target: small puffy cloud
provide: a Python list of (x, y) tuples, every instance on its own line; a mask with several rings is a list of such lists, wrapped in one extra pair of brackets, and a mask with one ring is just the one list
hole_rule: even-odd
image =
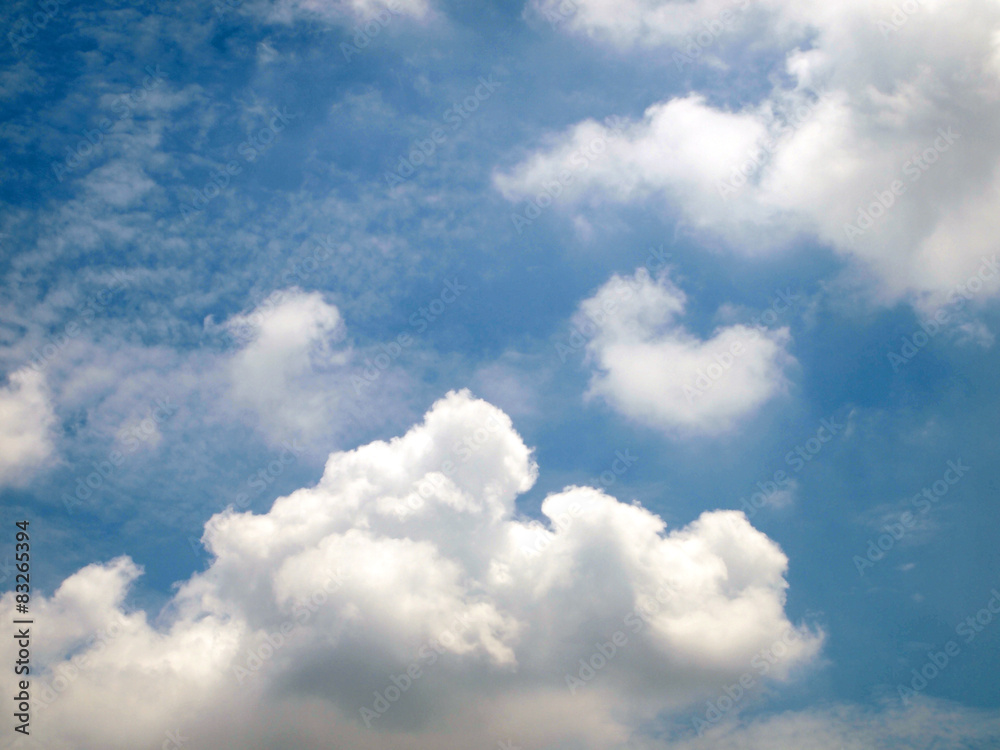
[(232, 398), (238, 405), (253, 410), (274, 435), (315, 435), (324, 430), (336, 405), (336, 389), (330, 387), (329, 380), (333, 375), (343, 377), (341, 371), (351, 352), (335, 347), (345, 338), (345, 327), (337, 307), (327, 303), (319, 292), (308, 293), (294, 288), (273, 293), (251, 313), (232, 316), (223, 326), (242, 346), (228, 362)]
[[(558, 185), (560, 202), (570, 205), (586, 196), (611, 202), (662, 201), (672, 215), (679, 208), (690, 225), (727, 240), (735, 251), (758, 252), (781, 248), (798, 236), (813, 237), (850, 261), (878, 302), (908, 301), (924, 311), (993, 298), (1000, 292), (1000, 269), (994, 254), (1000, 219), (994, 209), (1000, 190), (1000, 146), (993, 136), (1000, 121), (1000, 100), (997, 96), (1000, 6), (986, 0), (962, 0), (946, 3), (926, 0), (903, 11), (895, 1), (822, 3), (772, 0), (764, 4), (771, 32), (764, 37), (785, 60), (783, 80), (758, 102), (740, 109), (709, 103), (697, 93), (650, 105), (643, 116), (615, 131), (589, 120), (569, 128), (512, 169), (495, 177), (497, 187), (511, 201), (530, 199)], [(655, 41), (682, 54), (685, 45), (669, 30), (694, 18), (713, 17), (724, 3), (637, 2), (634, 17), (601, 0), (581, 0), (562, 28), (607, 36), (626, 46)], [(742, 34), (711, 34), (710, 50), (722, 55), (746, 41)], [(592, 144), (607, 141), (606, 154), (598, 157)]]
[[(161, 746), (172, 733), (199, 747), (230, 742), (252, 750), (344, 746), (363, 749), (492, 747), (508, 736), (523, 746), (597, 748), (621, 747), (658, 714), (685, 711), (748, 672), (766, 657), (768, 681), (789, 681), (818, 654), (823, 634), (790, 622), (784, 614), (787, 559), (778, 546), (734, 511), (706, 512), (687, 526), (669, 531), (661, 518), (636, 504), (624, 504), (596, 489), (571, 486), (544, 499), (541, 521), (518, 516), (514, 500), (533, 485), (538, 471), (531, 453), (502, 411), (463, 392), (448, 394), (403, 436), (331, 455), (319, 483), (278, 499), (267, 514), (224, 512), (208, 522), (203, 540), (213, 556), (209, 568), (180, 585), (174, 598), (156, 619), (124, 607), (128, 586), (141, 571), (127, 557), (85, 568), (66, 580), (53, 595), (32, 598), (46, 632), (38, 660), (32, 732), (45, 737), (48, 748), (82, 750)], [(129, 722), (105, 721), (111, 711), (128, 712)], [(0, 654), (14, 660), (10, 638)], [(11, 608), (11, 592), (0, 603)]]
[(24, 483), (52, 454), (54, 449), (52, 432), (57, 421), (46, 388), (44, 375), (29, 368), (23, 368), (10, 375), (6, 386), (0, 388), (0, 485)]
[(787, 351), (791, 338), (787, 328), (774, 330), (737, 324), (719, 329), (706, 341), (687, 331), (677, 320), (684, 312), (686, 297), (665, 275), (653, 280), (644, 269), (629, 277), (614, 276), (581, 306), (573, 321), (576, 330), (591, 335), (585, 350), (594, 371), (587, 396), (601, 398), (630, 419), (674, 433), (716, 434), (732, 430), (740, 419), (749, 416), (787, 387), (786, 369), (796, 361)]

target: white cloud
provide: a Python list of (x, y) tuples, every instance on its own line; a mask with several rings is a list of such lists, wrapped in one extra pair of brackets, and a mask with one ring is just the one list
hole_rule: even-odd
[[(983, 259), (993, 257), (1000, 216), (994, 209), (1000, 192), (1000, 145), (992, 135), (1000, 124), (998, 85), (1000, 50), (1000, 6), (987, 0), (923, 1), (904, 13), (895, 1), (822, 3), (771, 0), (771, 32), (763, 36), (785, 57), (785, 77), (795, 85), (778, 85), (760, 102), (737, 112), (709, 103), (697, 93), (655, 104), (608, 146), (608, 155), (576, 175), (561, 201), (572, 202), (587, 194), (613, 202), (658, 199), (682, 210), (689, 221), (706, 233), (722, 235), (737, 252), (779, 248), (804, 232), (846, 257), (874, 283), (873, 296), (885, 304), (905, 299), (928, 311), (948, 300), (953, 290), (987, 269)], [(632, 18), (602, 0), (580, 0), (578, 11), (561, 27), (609, 37), (625, 47), (642, 41), (679, 42), (663, 29), (717, 12), (717, 3), (645, 3)], [(564, 169), (569, 155), (595, 138), (610, 138), (607, 129), (591, 121), (571, 128), (508, 173), (496, 175), (496, 186), (511, 200), (534, 197)], [(973, 280), (972, 295), (983, 301), (1000, 292), (1000, 274), (996, 270), (984, 284)], [(710, 48), (721, 55), (748, 40), (737, 32), (717, 35)]]
[[(509, 200), (531, 196), (558, 182), (567, 199), (574, 199), (597, 192), (617, 201), (637, 200), (665, 190), (680, 196), (691, 192), (694, 196), (711, 196), (716, 193), (715, 183), (752, 148), (765, 131), (752, 114), (734, 115), (710, 109), (701, 96), (692, 96), (655, 105), (648, 109), (643, 120), (628, 127), (623, 137), (616, 137), (610, 128), (593, 121), (586, 121), (573, 127), (549, 149), (535, 154), (508, 174), (498, 174), (495, 179), (497, 186)], [(560, 180), (560, 175), (569, 172), (571, 180)], [(580, 154), (588, 158), (585, 168)]]
[[(41, 464), (53, 451), (54, 411), (87, 415), (84, 442), (66, 443), (61, 459), (105, 459), (111, 450), (152, 454), (176, 435), (199, 429), (210, 432), (235, 426), (254, 426), (255, 437), (275, 448), (290, 440), (306, 441), (309, 461), (319, 461), (358, 432), (413, 421), (408, 401), (412, 397), (414, 337), (408, 349), (391, 342), (355, 347), (346, 341), (346, 327), (337, 307), (317, 293), (291, 288), (277, 290), (252, 310), (231, 316), (219, 325), (207, 316), (202, 333), (204, 346), (180, 351), (168, 346), (121, 342), (99, 321), (88, 322), (81, 304), (69, 325), (63, 312), (83, 295), (71, 289), (65, 301), (27, 306), (26, 320), (41, 329), (47, 324), (58, 331), (45, 346), (38, 335), (1, 352), (11, 363), (34, 359), (39, 372), (24, 367), (0, 393), (0, 437), (5, 447), (0, 462), (0, 482), (29, 478), (29, 470)], [(145, 324), (165, 337), (171, 333), (171, 321), (152, 315)]]
[(336, 407), (338, 388), (330, 388), (330, 378), (343, 378), (342, 368), (350, 359), (350, 349), (334, 347), (345, 338), (345, 327), (337, 307), (327, 303), (319, 292), (306, 293), (297, 288), (275, 291), (252, 312), (231, 317), (223, 327), (243, 345), (228, 361), (232, 397), (236, 404), (254, 411), (271, 433), (284, 437), (290, 435), (315, 436), (323, 431)]
[(723, 29), (723, 33), (736, 25), (748, 11), (755, 11), (770, 4), (752, 0), (699, 0), (695, 2), (677, 2), (668, 0), (530, 0), (529, 7), (533, 12), (574, 33), (585, 35), (624, 48), (636, 45), (650, 46), (670, 42), (684, 44), (686, 36), (707, 30)]
[(587, 396), (600, 397), (629, 418), (676, 433), (720, 433), (733, 429), (741, 418), (749, 416), (787, 387), (786, 369), (796, 360), (786, 351), (791, 338), (786, 327), (774, 330), (738, 324), (718, 329), (705, 341), (685, 330), (676, 319), (684, 312), (686, 296), (664, 276), (654, 281), (644, 269), (627, 278), (615, 276), (582, 304), (573, 324), (580, 333), (591, 336), (587, 346), (588, 360), (595, 368)]
[(8, 384), (0, 389), (0, 485), (11, 484), (22, 484), (52, 455), (54, 448), (52, 434), (56, 419), (46, 388), (44, 375), (29, 368), (24, 368), (10, 374)]
[[(35, 700), (55, 700), (34, 714), (32, 728), (53, 750), (160, 746), (168, 732), (179, 732), (196, 747), (224, 741), (248, 748), (326, 748), (331, 742), (355, 748), (489, 748), (508, 737), (525, 746), (607, 748), (625, 743), (641, 723), (663, 711), (684, 710), (750, 669), (754, 657), (784, 637), (789, 646), (769, 674), (777, 681), (788, 680), (817, 654), (823, 635), (788, 621), (784, 613), (786, 556), (737, 511), (708, 512), (686, 527), (667, 532), (662, 519), (637, 505), (625, 505), (593, 488), (571, 487), (544, 499), (545, 525), (516, 515), (515, 497), (533, 486), (538, 468), (505, 413), (464, 393), (450, 393), (404, 436), (331, 455), (320, 483), (278, 499), (266, 515), (226, 512), (208, 523), (204, 539), (214, 557), (209, 569), (185, 582), (154, 626), (144, 612), (125, 612), (122, 601), (140, 569), (126, 558), (85, 568), (65, 581), (53, 596), (32, 598), (47, 635), (35, 656), (46, 669), (35, 681)], [(616, 653), (601, 661), (596, 655), (617, 637)], [(128, 722), (107, 722), (111, 710), (130, 716)], [(582, 671), (581, 659), (597, 666), (591, 677)], [(581, 680), (571, 693), (566, 675)], [(399, 697), (388, 687), (406, 684)], [(0, 650), (13, 660), (9, 641)], [(375, 694), (393, 696), (382, 706)]]

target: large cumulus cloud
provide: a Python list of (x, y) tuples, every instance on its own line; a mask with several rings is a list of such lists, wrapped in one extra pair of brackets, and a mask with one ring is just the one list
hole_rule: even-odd
[[(465, 392), (452, 393), (435, 404), (422, 422), (398, 438), (331, 455), (319, 483), (278, 499), (267, 514), (224, 512), (208, 522), (203, 541), (214, 557), (208, 569), (185, 582), (159, 616), (122, 607), (130, 584), (142, 571), (127, 557), (87, 567), (66, 580), (52, 596), (36, 598), (42, 695), (50, 701), (32, 725), (49, 748), (159, 748), (171, 732), (190, 739), (192, 747), (224, 742), (251, 748), (330, 746), (427, 748), (489, 746), (510, 737), (524, 746), (606, 748), (626, 742), (642, 721), (664, 711), (681, 710), (745, 672), (754, 658), (785, 641), (771, 675), (780, 681), (811, 661), (821, 645), (821, 632), (789, 621), (784, 612), (786, 556), (738, 512), (707, 512), (688, 526), (670, 531), (656, 514), (585, 487), (570, 487), (543, 500), (541, 521), (519, 515), (514, 500), (534, 484), (538, 467), (505, 413)], [(127, 711), (129, 722), (106, 720)]]

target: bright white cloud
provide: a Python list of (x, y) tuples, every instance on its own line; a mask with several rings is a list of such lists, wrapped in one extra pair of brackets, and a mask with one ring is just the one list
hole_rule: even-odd
[(580, 336), (589, 336), (586, 351), (594, 372), (587, 396), (602, 398), (628, 418), (674, 433), (720, 433), (733, 429), (741, 418), (749, 416), (787, 387), (786, 369), (796, 361), (786, 350), (791, 340), (787, 327), (775, 330), (738, 324), (718, 329), (705, 341), (687, 331), (678, 321), (685, 308), (686, 296), (664, 275), (654, 281), (644, 269), (629, 277), (615, 276), (581, 305), (573, 323)]
[(6, 386), (0, 388), (0, 485), (24, 483), (52, 454), (54, 447), (52, 434), (56, 419), (46, 388), (44, 375), (29, 368), (24, 368), (11, 374)]
[[(707, 232), (725, 237), (734, 249), (753, 252), (782, 246), (799, 234), (811, 235), (853, 261), (874, 283), (873, 296), (884, 303), (906, 299), (927, 310), (956, 299), (953, 293), (960, 284), (967, 298), (984, 300), (1000, 292), (994, 241), (1000, 227), (1000, 144), (993, 135), (1000, 124), (1000, 44), (1000, 6), (987, 0), (911, 3), (905, 13), (895, 1), (824, 3), (774, 0), (764, 4), (771, 12), (772, 43), (785, 55), (786, 74), (796, 85), (776, 88), (758, 104), (739, 111), (713, 106), (697, 93), (652, 105), (617, 138), (592, 121), (577, 125), (509, 172), (496, 177), (497, 187), (511, 200), (530, 199), (546, 190), (566, 168), (568, 157), (597, 138), (609, 139), (608, 155), (575, 172), (559, 200), (569, 203), (587, 194), (618, 202), (657, 198), (683, 210), (689, 222)], [(625, 45), (651, 39), (649, 30), (716, 13), (716, 3), (643, 3), (636, 16), (615, 12), (602, 0), (579, 0), (580, 8), (563, 27), (611, 37)], [(736, 32), (714, 37), (710, 48), (723, 54), (728, 46), (742, 44), (746, 37)]]
[[(320, 483), (277, 500), (267, 514), (225, 512), (209, 522), (203, 539), (214, 557), (209, 569), (185, 582), (155, 625), (143, 612), (126, 612), (121, 603), (140, 569), (126, 558), (87, 567), (66, 580), (53, 596), (32, 598), (46, 635), (35, 656), (46, 666), (34, 695), (52, 702), (34, 715), (32, 728), (51, 748), (81, 750), (159, 746), (175, 731), (199, 747), (223, 741), (254, 749), (285, 747), (432, 748), (494, 747), (508, 737), (527, 747), (610, 748), (624, 744), (642, 721), (665, 711), (682, 711), (745, 673), (762, 653), (775, 655), (769, 677), (785, 681), (817, 654), (822, 634), (789, 622), (784, 613), (787, 557), (737, 511), (708, 512), (684, 528), (666, 532), (663, 520), (638, 505), (625, 505), (595, 489), (571, 486), (542, 502), (546, 524), (517, 516), (514, 499), (533, 485), (538, 468), (505, 413), (464, 393), (450, 393), (404, 436), (331, 455)], [(111, 711), (129, 715), (129, 722), (106, 721)], [(12, 660), (9, 638), (0, 650)]]
[(767, 131), (752, 114), (733, 115), (709, 109), (702, 97), (694, 95), (652, 106), (640, 123), (633, 123), (620, 137), (608, 126), (588, 120), (573, 127), (552, 148), (535, 154), (508, 174), (498, 174), (495, 179), (497, 186), (509, 200), (535, 196), (539, 192), (560, 193), (570, 200), (598, 192), (618, 201), (637, 200), (662, 191), (699, 196), (716, 194), (715, 185), (754, 145)]
[(322, 432), (336, 406), (337, 389), (329, 387), (329, 379), (336, 376), (343, 377), (342, 368), (351, 355), (349, 350), (334, 347), (345, 338), (345, 327), (336, 306), (326, 303), (319, 292), (308, 293), (294, 288), (275, 292), (249, 314), (232, 316), (223, 327), (244, 346), (232, 356), (228, 364), (233, 399), (240, 406), (252, 409), (272, 433), (286, 436), (290, 434), (312, 436)]

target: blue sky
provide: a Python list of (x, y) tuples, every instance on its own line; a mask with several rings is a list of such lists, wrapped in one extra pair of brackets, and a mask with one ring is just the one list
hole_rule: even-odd
[[(993, 507), (1000, 477), (996, 439), (998, 124), (998, 9), (983, 0), (819, 4), (781, 0), (444, 2), (440, 0), (288, 0), (207, 4), (73, 3), (8, 3), (0, 52), (0, 202), (0, 496), (13, 550), (13, 521), (29, 518), (39, 640), (32, 737), (3, 734), (37, 748), (203, 746), (224, 741), (255, 748), (517, 746), (525, 748), (994, 747), (1000, 734), (998, 665), (1000, 582)], [(662, 584), (674, 592), (581, 691), (567, 681)], [(238, 672), (334, 566), (345, 580), (265, 659), (248, 688)], [(434, 669), (418, 654), (460, 616), (473, 618)], [(380, 712), (376, 697), (413, 662), (430, 672)], [(915, 695), (899, 690), (951, 641), (956, 652)], [(754, 660), (790, 632), (796, 638), (764, 678)], [(710, 707), (746, 674), (754, 684), (716, 718)], [(109, 704), (132, 707), (116, 727), (89, 718)], [(91, 662), (61, 690), (53, 680), (89, 653)], [(4, 567), (5, 607), (15, 582)]]

